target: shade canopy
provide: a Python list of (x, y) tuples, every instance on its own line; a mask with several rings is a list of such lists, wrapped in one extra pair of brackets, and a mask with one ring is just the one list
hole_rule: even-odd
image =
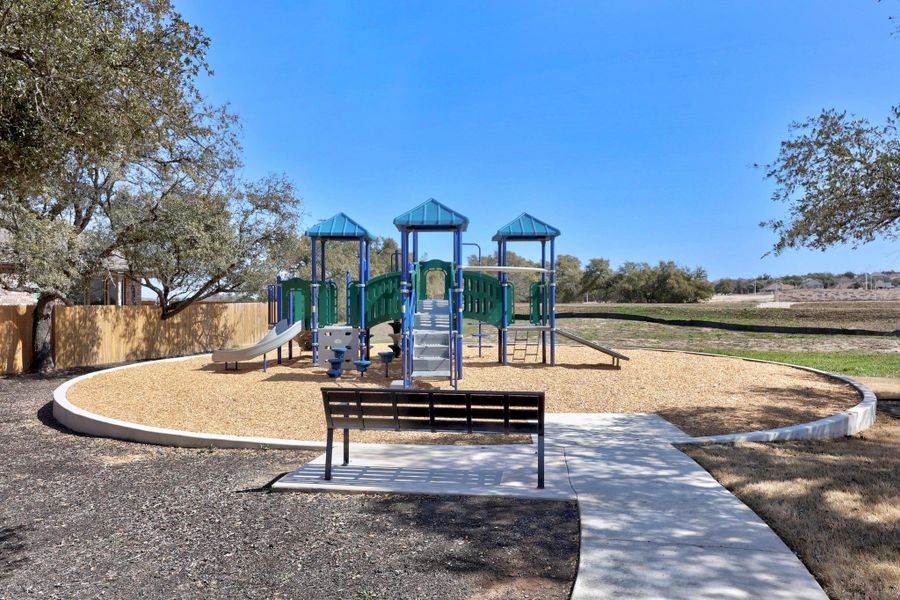
[(499, 229), (492, 239), (495, 241), (507, 240), (505, 241), (529, 241), (533, 240), (540, 241), (549, 240), (560, 235), (560, 230), (533, 216), (527, 213), (523, 213), (514, 220)]
[(342, 212), (340, 212), (332, 217), (319, 223), (307, 230), (306, 235), (311, 238), (328, 239), (363, 239), (371, 241), (375, 239), (366, 229)]
[(407, 212), (395, 218), (392, 222), (401, 230), (405, 229), (412, 231), (420, 230), (441, 231), (455, 230), (466, 231), (469, 222), (468, 218), (433, 199), (429, 199)]

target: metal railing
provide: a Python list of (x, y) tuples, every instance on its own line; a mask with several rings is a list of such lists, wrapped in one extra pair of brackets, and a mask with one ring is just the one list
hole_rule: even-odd
[(449, 343), (448, 349), (449, 353), (450, 381), (452, 387), (456, 390), (458, 383), (456, 373), (456, 347), (457, 343), (456, 334), (455, 321), (462, 315), (457, 315), (454, 309), (454, 299), (455, 291), (451, 289), (451, 291), (448, 295), (449, 299), (448, 337)]

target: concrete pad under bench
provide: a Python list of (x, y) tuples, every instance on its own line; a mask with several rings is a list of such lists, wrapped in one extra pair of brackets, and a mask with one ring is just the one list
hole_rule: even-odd
[(380, 444), (351, 444), (350, 465), (335, 465), (332, 481), (324, 481), (324, 455), (282, 478), (272, 486), (274, 490), (321, 492), (372, 492), (513, 497), (578, 501), (581, 527), (580, 563), (571, 600), (593, 600), (597, 598), (695, 600), (729, 598), (827, 600), (826, 595), (798, 558), (756, 514), (718, 483), (710, 474), (672, 445), (689, 439), (685, 433), (655, 414), (548, 414), (546, 426), (546, 489), (536, 490), (536, 446), (423, 446)]
[(281, 478), (271, 488), (277, 491), (388, 493), (511, 497), (553, 500), (574, 500), (576, 496), (568, 480), (565, 458), (561, 451), (547, 450), (545, 457), (545, 488), (537, 489), (537, 464), (536, 445), (462, 446), (436, 445), (350, 444), (350, 465), (340, 465), (340, 449), (336, 452), (331, 481), (324, 481), (324, 454)]

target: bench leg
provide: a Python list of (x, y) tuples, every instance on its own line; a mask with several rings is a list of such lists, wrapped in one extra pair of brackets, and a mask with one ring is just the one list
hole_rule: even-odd
[(331, 480), (332, 453), (333, 447), (333, 438), (334, 430), (330, 427), (327, 431), (326, 446), (326, 459), (324, 480)]
[(343, 429), (343, 465), (349, 465), (349, 429)]
[(540, 489), (544, 489), (544, 436), (539, 434), (538, 439), (538, 483), (537, 487)]

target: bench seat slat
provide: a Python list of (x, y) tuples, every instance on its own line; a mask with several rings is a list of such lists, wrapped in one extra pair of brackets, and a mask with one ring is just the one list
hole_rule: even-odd
[[(395, 406), (389, 405), (357, 405), (353, 404), (331, 405), (330, 409), (333, 416), (357, 417), (361, 416), (384, 417), (417, 417), (428, 418), (433, 412), (434, 418), (456, 418), (465, 419), (468, 414), (474, 419), (492, 419), (503, 420), (507, 414), (502, 408), (472, 407), (469, 411), (464, 406), (454, 407), (435, 407), (432, 411), (427, 405), (415, 406), (399, 404)], [(510, 421), (537, 421), (539, 416), (537, 409), (510, 409), (508, 416)]]
[[(339, 404), (343, 402), (355, 403), (359, 401), (362, 405), (392, 405), (395, 399), (388, 395), (381, 395), (367, 394), (364, 390), (360, 390), (358, 399), (355, 391), (345, 392), (338, 396), (329, 393), (327, 403), (332, 404)], [(478, 406), (495, 407), (503, 405), (503, 395), (486, 397), (473, 395), (470, 403), (474, 407)], [(536, 408), (539, 402), (533, 397), (524, 397), (511, 395), (509, 399), (509, 407), (514, 408)], [(457, 396), (446, 398), (435, 394), (434, 401), (434, 406), (466, 406), (466, 400), (464, 396)], [(396, 398), (398, 404), (428, 404), (427, 396), (423, 395), (408, 396), (398, 391)]]
[[(392, 418), (347, 418), (334, 416), (332, 421), (333, 429), (381, 430), (386, 431), (425, 431), (448, 432), (466, 432), (470, 428), (466, 420), (436, 420), (432, 423), (429, 419), (421, 419), (403, 418), (396, 420)], [(479, 433), (538, 434), (538, 423), (510, 423), (506, 427), (502, 421), (482, 421), (472, 420), (471, 425), (471, 432)]]

